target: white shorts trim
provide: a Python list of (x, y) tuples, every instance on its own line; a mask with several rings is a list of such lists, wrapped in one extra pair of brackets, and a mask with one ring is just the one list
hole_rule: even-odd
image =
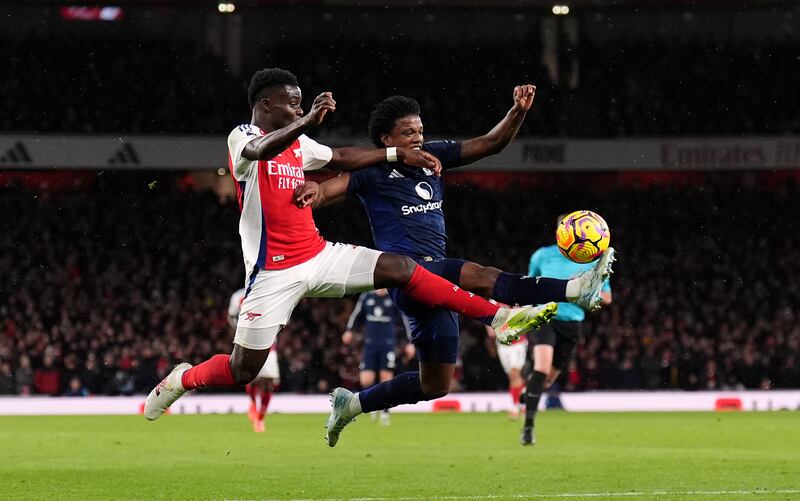
[(282, 329), (283, 325), (270, 326), (261, 328), (251, 328), (238, 325), (236, 331), (234, 338), (234, 343), (251, 350), (267, 350), (273, 345), (278, 332)]
[(507, 374), (513, 369), (521, 370), (524, 366), (526, 361), (529, 343), (527, 342), (520, 342), (508, 346), (498, 344), (497, 347), (498, 356), (501, 364), (506, 374)]
[(273, 348), (270, 352), (265, 363), (260, 370), (256, 378), (267, 378), (271, 379), (276, 380), (280, 379), (280, 372), (279, 368), (277, 351)]

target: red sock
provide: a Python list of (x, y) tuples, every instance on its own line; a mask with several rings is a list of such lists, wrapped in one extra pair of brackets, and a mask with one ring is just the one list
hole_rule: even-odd
[(519, 385), (521, 386), (511, 387), (509, 389), (514, 405), (519, 405), (520, 403), (520, 396), (524, 387), (525, 386)]
[(259, 420), (263, 420), (267, 412), (268, 406), (271, 399), (272, 393), (271, 391), (263, 391), (263, 389), (260, 393), (260, 397), (261, 401), (260, 410), (258, 414)]
[(433, 307), (441, 307), (481, 321), (486, 325), (490, 325), (500, 307), (455, 285), (448, 281), (430, 272), (418, 264), (407, 285), (403, 290), (411, 298), (423, 304)]
[(229, 355), (218, 354), (213, 356), (208, 360), (191, 368), (183, 373), (182, 378), (182, 384), (185, 389), (189, 390), (197, 388), (214, 387), (231, 387), (236, 385), (230, 369)]
[(245, 386), (245, 390), (248, 395), (249, 396), (251, 401), (251, 405), (255, 406), (255, 402), (257, 393), (257, 388), (255, 388), (252, 384), (248, 384), (246, 385)]

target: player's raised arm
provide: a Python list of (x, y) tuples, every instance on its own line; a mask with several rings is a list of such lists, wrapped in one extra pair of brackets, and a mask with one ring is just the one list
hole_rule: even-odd
[(513, 94), (514, 104), (503, 119), (487, 134), (464, 141), (461, 146), (461, 157), (458, 165), (465, 165), (476, 161), (488, 156), (496, 154), (503, 150), (516, 136), (528, 110), (532, 107), (536, 89), (534, 85), (528, 84), (515, 87)]
[(294, 113), (302, 118), (274, 130), (249, 142), (242, 151), (242, 157), (251, 160), (270, 160), (283, 151), (309, 129), (322, 123), (326, 114), (335, 111), (336, 104), (330, 92), (324, 92), (316, 97), (309, 113), (304, 116), (300, 105), (301, 95), (298, 88), (287, 87), (281, 90), (287, 95), (279, 95), (272, 97), (262, 97), (257, 106), (262, 106), (268, 110), (272, 108), (282, 112), (281, 107), (288, 107), (288, 113)]

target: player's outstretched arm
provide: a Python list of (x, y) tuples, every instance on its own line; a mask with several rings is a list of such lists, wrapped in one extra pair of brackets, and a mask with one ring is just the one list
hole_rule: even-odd
[(350, 173), (344, 172), (338, 176), (330, 179), (320, 184), (312, 181), (307, 182), (295, 189), (295, 202), (298, 207), (303, 208), (309, 206), (316, 208), (340, 202), (346, 198), (350, 177)]
[(330, 92), (324, 92), (316, 97), (309, 113), (289, 125), (252, 140), (242, 149), (242, 156), (249, 160), (270, 160), (287, 148), (299, 137), (311, 128), (321, 124), (327, 112), (334, 112), (336, 104)]
[[(340, 171), (348, 171), (357, 170), (389, 160), (386, 149), (344, 147), (333, 149), (333, 155), (331, 161), (324, 167)], [(396, 160), (413, 167), (432, 169), (435, 173), (440, 174), (442, 167), (440, 161), (433, 155), (424, 151), (401, 147), (396, 147)]]
[(461, 147), (461, 157), (459, 165), (465, 165), (476, 161), (488, 156), (496, 154), (503, 150), (516, 136), (528, 110), (532, 107), (536, 89), (534, 85), (528, 84), (515, 87), (513, 94), (514, 104), (503, 119), (487, 134), (464, 141)]

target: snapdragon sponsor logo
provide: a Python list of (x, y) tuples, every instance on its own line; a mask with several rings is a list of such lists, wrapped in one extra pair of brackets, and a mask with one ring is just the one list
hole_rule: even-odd
[(429, 211), (440, 210), (442, 206), (442, 201), (437, 201), (435, 202), (429, 202), (425, 204), (421, 204), (412, 206), (405, 205), (401, 207), (402, 214), (407, 216), (408, 215), (417, 213), (421, 213), (423, 214)]
[(424, 214), (429, 211), (440, 210), (442, 206), (442, 201), (430, 201), (433, 198), (434, 191), (430, 184), (424, 181), (419, 183), (415, 186), (415, 192), (421, 199), (429, 201), (424, 204), (420, 204), (411, 206), (407, 205), (402, 205), (401, 210), (403, 215), (408, 215), (416, 213), (420, 213)]

